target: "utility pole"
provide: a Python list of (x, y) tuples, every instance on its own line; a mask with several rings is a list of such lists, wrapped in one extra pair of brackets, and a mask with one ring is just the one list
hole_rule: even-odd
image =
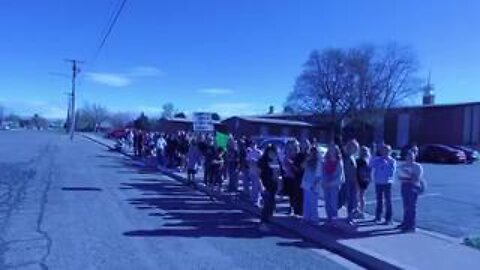
[(70, 117), (71, 115), (70, 128), (70, 139), (73, 140), (74, 138), (75, 129), (76, 123), (76, 111), (75, 107), (76, 89), (76, 80), (77, 76), (80, 72), (78, 65), (83, 62), (73, 59), (68, 59), (64, 61), (66, 61), (72, 64), (72, 86), (71, 97), (70, 108), (71, 112)]
[[(71, 100), (72, 102), (71, 93), (69, 92), (65, 94), (67, 95), (67, 96), (68, 108), (67, 106), (67, 111), (66, 124), (65, 128), (66, 132), (69, 132), (69, 130), (71, 122)], [(68, 131), (67, 129), (68, 126)]]

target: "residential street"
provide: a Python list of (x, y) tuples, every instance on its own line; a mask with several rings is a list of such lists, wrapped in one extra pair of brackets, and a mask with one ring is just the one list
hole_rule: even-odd
[(333, 254), (302, 241), (286, 232), (277, 229), (267, 234), (257, 231), (255, 218), (220, 202), (213, 201), (208, 197), (158, 174), (134, 165), (129, 159), (117, 153), (108, 152), (102, 147), (78, 136), (72, 144), (66, 135), (48, 132), (20, 131), (0, 132), (0, 269), (294, 269), (349, 269), (357, 267)]

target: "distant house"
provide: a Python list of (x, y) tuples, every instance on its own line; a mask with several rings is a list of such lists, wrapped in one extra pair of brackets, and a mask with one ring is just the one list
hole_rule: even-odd
[(236, 136), (280, 136), (304, 138), (322, 138), (324, 135), (321, 129), (309, 123), (301, 121), (270, 118), (266, 117), (265, 118), (259, 117), (248, 117), (236, 116), (227, 119), (221, 122), (225, 124), (229, 132)]

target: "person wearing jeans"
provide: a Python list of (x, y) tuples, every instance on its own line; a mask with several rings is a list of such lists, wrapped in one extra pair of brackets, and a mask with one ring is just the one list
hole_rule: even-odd
[(304, 192), (303, 210), (303, 218), (305, 222), (315, 224), (319, 223), (318, 204), (318, 197), (320, 185), (321, 172), (322, 168), (322, 161), (317, 146), (312, 146), (309, 151), (307, 158), (304, 162), (303, 166), (305, 170), (301, 186)]
[(400, 166), (399, 166), (397, 175), (402, 184), (401, 187), (401, 192), (404, 212), (403, 219), (402, 223), (397, 227), (404, 232), (414, 232), (416, 229), (416, 208), (418, 196), (423, 190), (423, 168), (419, 163), (415, 162), (416, 152), (409, 150), (406, 155), (406, 162)]
[(392, 220), (392, 216), (393, 212), (392, 211), (391, 190), (392, 184), (390, 183), (386, 183), (388, 184), (376, 184), (375, 188), (376, 194), (376, 209), (375, 220), (380, 223), (381, 219), (383, 210), (385, 207), (385, 221), (384, 223), (389, 226)]
[(323, 171), (322, 176), (321, 183), (323, 190), (324, 195), (325, 207), (327, 218), (327, 225), (333, 225), (338, 216), (338, 196), (341, 184), (344, 182), (344, 171), (341, 153), (339, 147), (335, 145), (331, 145), (326, 153), (325, 158), (323, 165)]
[(391, 156), (391, 147), (388, 145), (383, 145), (380, 149), (380, 156), (374, 158), (371, 163), (371, 167), (373, 172), (373, 176), (375, 184), (376, 198), (376, 211), (375, 218), (376, 222), (381, 222), (382, 215), (385, 204), (386, 211), (385, 216), (385, 225), (392, 225), (392, 200), (391, 193), (392, 185), (394, 181), (394, 177), (396, 166), (396, 162)]

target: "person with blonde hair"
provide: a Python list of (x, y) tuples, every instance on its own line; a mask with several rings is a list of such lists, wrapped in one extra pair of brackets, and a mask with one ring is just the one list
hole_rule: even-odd
[(321, 185), (320, 187), (320, 182), (322, 163), (322, 158), (319, 152), (317, 147), (313, 146), (308, 151), (306, 159), (303, 164), (304, 173), (301, 185), (304, 194), (303, 201), (303, 220), (308, 223), (317, 224), (319, 221), (318, 205), (318, 201)]
[(360, 217), (364, 219), (365, 205), (365, 194), (368, 187), (371, 181), (371, 169), (370, 164), (371, 156), (370, 149), (365, 146), (361, 146), (359, 156), (357, 160), (357, 176), (358, 186), (359, 190), (358, 191), (359, 207)]
[(343, 159), (345, 179), (345, 198), (343, 198), (342, 205), (344, 200), (346, 202), (347, 206), (348, 221), (353, 224), (353, 220), (358, 217), (358, 190), (357, 169), (357, 165), (355, 157), (359, 148), (359, 143), (354, 139), (348, 142), (344, 147), (344, 155)]
[(425, 183), (423, 179), (423, 169), (420, 163), (415, 162), (416, 156), (415, 150), (409, 150), (406, 155), (406, 162), (402, 164), (398, 167), (397, 174), (398, 179), (401, 181), (401, 191), (404, 214), (402, 223), (397, 227), (404, 232), (415, 232), (416, 228), (416, 209), (418, 196), (425, 190)]
[(344, 168), (342, 159), (342, 155), (340, 149), (337, 145), (332, 144), (329, 147), (324, 160), (322, 172), (322, 176), (321, 183), (324, 195), (325, 207), (327, 218), (327, 225), (331, 224), (337, 219), (338, 215), (338, 197), (341, 184), (344, 182)]

